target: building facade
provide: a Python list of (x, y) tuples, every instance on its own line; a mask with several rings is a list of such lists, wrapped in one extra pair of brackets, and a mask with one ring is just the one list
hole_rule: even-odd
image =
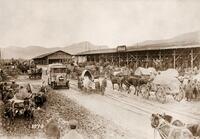
[(77, 54), (77, 56), (81, 56), (86, 57), (87, 61), (90, 62), (104, 62), (102, 63), (107, 62), (111, 64), (111, 65), (122, 66), (131, 66), (136, 68), (139, 67), (155, 67), (156, 69), (163, 70), (170, 68), (182, 69), (189, 68), (193, 68), (195, 67), (200, 68), (200, 44), (191, 44), (188, 43), (184, 44), (178, 44), (180, 45), (174, 44), (159, 44), (148, 46), (137, 46), (131, 47), (121, 46), (116, 48), (100, 50), (87, 51), (82, 53)]
[(70, 61), (72, 57), (72, 55), (68, 53), (61, 50), (59, 50), (54, 52), (53, 52), (40, 55), (34, 58), (33, 59), (35, 64), (44, 65), (55, 63), (66, 63), (70, 62)]

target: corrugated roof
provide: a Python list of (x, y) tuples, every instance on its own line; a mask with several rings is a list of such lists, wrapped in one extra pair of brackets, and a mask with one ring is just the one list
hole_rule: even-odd
[(72, 55), (66, 52), (61, 50), (57, 50), (57, 51), (46, 53), (35, 57), (32, 59), (40, 59), (53, 54), (57, 52), (63, 52), (69, 55)]
[(159, 43), (156, 44), (144, 45), (133, 46), (127, 47), (127, 51), (131, 52), (132, 51), (137, 51), (152, 50), (157, 50), (172, 49), (176, 49), (189, 48), (193, 48), (200, 47), (200, 43), (198, 42), (182, 42), (176, 43), (178, 42), (174, 42), (170, 43), (161, 43), (157, 44)]
[[(171, 43), (164, 43), (156, 44), (144, 45), (128, 46), (127, 45), (127, 50), (125, 51), (130, 52), (137, 51), (154, 50), (158, 50), (173, 49), (190, 48), (196, 48), (200, 47), (200, 42), (184, 42), (176, 43), (178, 42), (175, 42)], [(84, 55), (100, 54), (115, 53), (117, 52), (117, 48), (111, 48), (109, 49), (103, 49), (87, 51), (76, 54), (77, 55), (79, 56)]]
[(92, 50), (86, 51), (76, 54), (77, 55), (84, 55), (97, 54), (103, 54), (101, 53), (105, 54), (108, 53), (113, 53), (117, 52), (116, 48), (106, 48), (108, 49), (104, 49)]

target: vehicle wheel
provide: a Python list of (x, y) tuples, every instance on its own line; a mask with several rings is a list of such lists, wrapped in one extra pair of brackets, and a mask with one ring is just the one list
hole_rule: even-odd
[(166, 101), (166, 93), (164, 92), (164, 88), (162, 87), (158, 87), (158, 88), (155, 94), (158, 101), (162, 103), (165, 103)]
[(140, 88), (140, 92), (143, 98), (144, 97), (145, 99), (149, 99), (150, 94), (149, 91), (148, 87), (146, 85), (142, 85)]
[(48, 85), (51, 85), (49, 79), (48, 80)]
[(69, 82), (66, 82), (66, 88), (69, 89), (70, 87)]
[(176, 100), (178, 102), (179, 102), (183, 99), (184, 95), (183, 92), (179, 92), (179, 93), (173, 95), (175, 101)]

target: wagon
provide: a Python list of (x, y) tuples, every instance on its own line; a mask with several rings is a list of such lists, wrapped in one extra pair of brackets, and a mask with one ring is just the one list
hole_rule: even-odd
[(29, 79), (41, 79), (42, 77), (42, 68), (37, 69), (39, 68), (33, 68), (29, 70), (28, 69), (28, 73)]
[(106, 86), (107, 82), (106, 84), (106, 79), (104, 78), (100, 78), (100, 76), (96, 76), (95, 78), (89, 70), (84, 70), (78, 80), (78, 88), (84, 91), (85, 92), (92, 92), (99, 93), (103, 95), (105, 91)]
[(165, 103), (167, 99), (167, 96), (172, 96), (174, 99), (175, 100), (179, 102), (184, 98), (184, 90), (181, 84), (179, 87), (179, 89), (175, 90), (173, 90), (168, 86), (160, 84), (155, 84), (151, 82), (150, 82), (146, 84), (145, 84), (140, 87), (140, 92), (144, 98), (149, 99), (149, 98), (151, 95), (155, 95), (157, 100), (162, 103)]

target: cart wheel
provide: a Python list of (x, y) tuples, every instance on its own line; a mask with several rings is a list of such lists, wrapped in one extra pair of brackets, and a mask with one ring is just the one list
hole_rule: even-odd
[(66, 82), (66, 88), (69, 89), (70, 87), (69, 82)]
[(160, 87), (159, 87), (156, 92), (155, 94), (158, 101), (162, 103), (165, 103), (166, 101), (166, 93), (164, 92), (164, 88)]
[(144, 85), (143, 84), (140, 88), (140, 92), (143, 98), (144, 97), (145, 99), (149, 99), (149, 95), (150, 97), (148, 86)]
[(177, 100), (175, 101), (179, 102), (183, 99), (184, 95), (184, 94), (181, 90), (180, 92), (174, 95), (173, 94), (174, 100)]

